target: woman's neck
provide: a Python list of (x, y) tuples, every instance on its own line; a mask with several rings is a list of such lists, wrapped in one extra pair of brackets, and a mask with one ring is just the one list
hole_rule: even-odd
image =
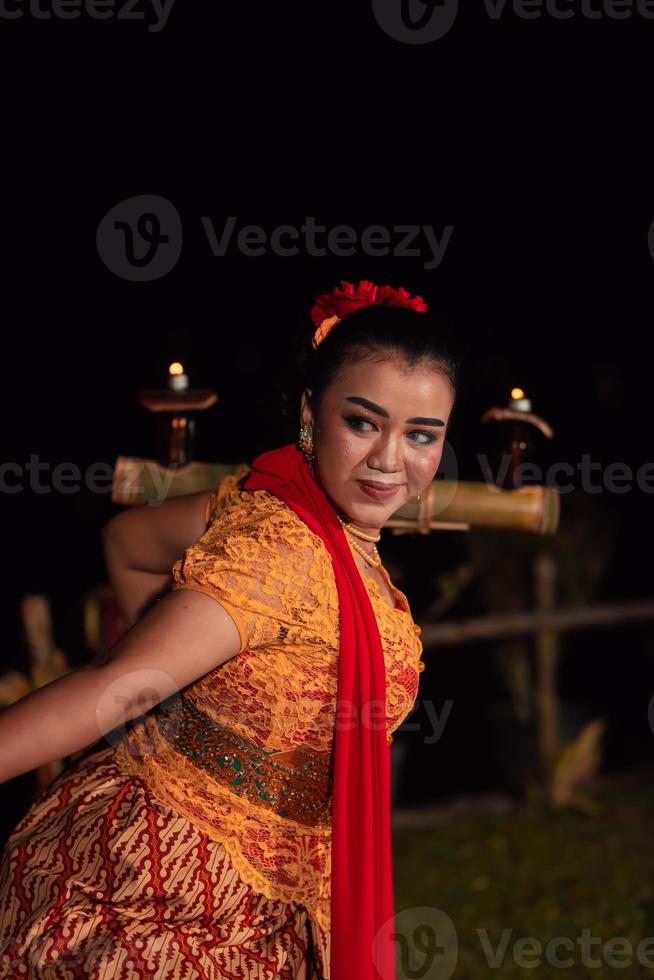
[(339, 508), (335, 506), (337, 513), (343, 521), (356, 530), (376, 538), (380, 535), (382, 528), (374, 525), (367, 525), (351, 519), (348, 515)]
[(369, 525), (354, 521), (342, 509), (325, 491), (327, 497), (329, 501), (339, 517), (346, 523), (365, 534), (378, 538), (381, 532), (382, 528), (375, 525)]

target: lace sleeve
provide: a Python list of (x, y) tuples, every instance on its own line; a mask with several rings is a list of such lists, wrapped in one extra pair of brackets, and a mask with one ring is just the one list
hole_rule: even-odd
[(263, 491), (253, 493), (234, 493), (200, 539), (188, 548), (172, 568), (173, 589), (190, 588), (206, 593), (218, 601), (230, 615), (238, 628), (241, 639), (241, 649), (255, 650), (292, 640), (306, 623), (306, 617), (319, 601), (320, 575), (316, 573), (316, 549), (298, 527), (298, 523), (284, 503)]
[(211, 492), (207, 502), (205, 517), (205, 526), (208, 528), (219, 513), (222, 508), (229, 499), (230, 495), (241, 488), (243, 483), (251, 471), (250, 465), (241, 462), (236, 468), (234, 473), (222, 478), (217, 488)]
[(205, 518), (204, 523), (207, 528), (210, 524), (214, 514), (216, 506), (216, 490), (210, 494), (208, 499), (205, 514)]

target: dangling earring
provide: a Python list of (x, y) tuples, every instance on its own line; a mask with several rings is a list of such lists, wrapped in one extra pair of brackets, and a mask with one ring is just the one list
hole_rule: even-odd
[(420, 502), (422, 498), (422, 494), (420, 493), (418, 493), (417, 497), (417, 501)]
[(315, 457), (313, 449), (313, 442), (311, 430), (308, 424), (303, 421), (300, 428), (299, 443), (299, 447), (305, 456), (307, 462), (312, 469)]

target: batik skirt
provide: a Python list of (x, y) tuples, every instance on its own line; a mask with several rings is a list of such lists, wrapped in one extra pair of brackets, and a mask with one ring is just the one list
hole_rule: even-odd
[(228, 977), (262, 980), (329, 980), (329, 939), (300, 904), (269, 900), (241, 880), (224, 845), (211, 839), (165, 803), (155, 798), (140, 779), (123, 772), (114, 759), (114, 746), (104, 746), (73, 760), (37, 797), (9, 837), (0, 860), (0, 977), (48, 980), (115, 980), (150, 980), (215, 980)]

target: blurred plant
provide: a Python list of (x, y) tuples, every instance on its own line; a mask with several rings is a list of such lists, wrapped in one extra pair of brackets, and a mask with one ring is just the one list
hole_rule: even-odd
[(598, 719), (585, 725), (573, 741), (563, 746), (556, 756), (548, 787), (548, 802), (553, 808), (573, 805), (586, 814), (594, 816), (602, 812), (602, 807), (592, 798), (579, 792), (580, 788), (598, 772), (602, 759), (600, 740), (606, 728), (605, 719)]
[[(35, 690), (68, 673), (70, 669), (65, 653), (55, 646), (50, 606), (46, 597), (41, 595), (27, 595), (22, 598), (20, 606), (29, 658), (29, 674), (25, 675), (15, 670), (8, 671), (0, 676), (0, 707), (5, 707), (15, 702)], [(44, 788), (63, 768), (63, 760), (56, 760), (37, 768), (36, 774), (38, 788)]]

